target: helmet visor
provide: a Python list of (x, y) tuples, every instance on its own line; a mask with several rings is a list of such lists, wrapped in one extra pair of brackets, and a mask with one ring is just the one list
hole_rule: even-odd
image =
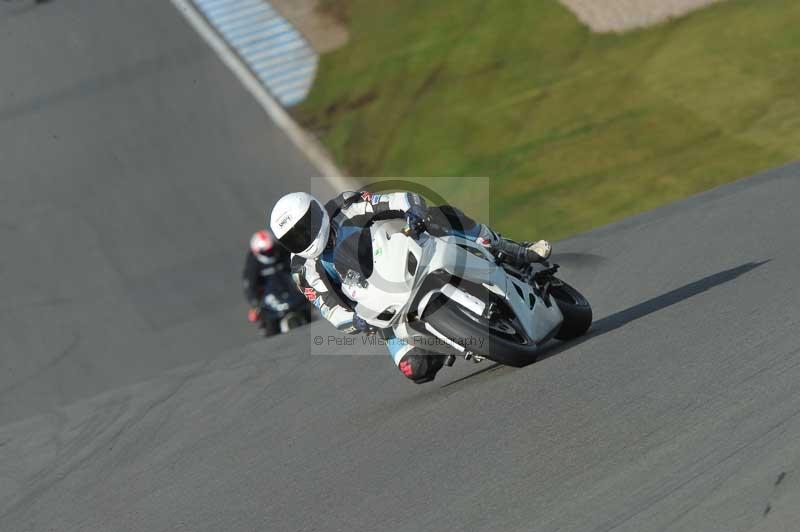
[(292, 253), (299, 253), (308, 248), (312, 243), (320, 231), (322, 224), (323, 216), (323, 212), (317, 201), (311, 201), (309, 208), (302, 218), (296, 222), (288, 232), (278, 239), (280, 243)]

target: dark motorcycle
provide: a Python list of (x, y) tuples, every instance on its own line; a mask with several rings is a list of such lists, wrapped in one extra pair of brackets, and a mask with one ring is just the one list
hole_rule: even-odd
[(299, 291), (289, 274), (276, 274), (270, 278), (265, 288), (265, 295), (261, 301), (259, 316), (261, 330), (265, 336), (273, 336), (310, 323), (312, 319), (311, 306), (306, 299)]

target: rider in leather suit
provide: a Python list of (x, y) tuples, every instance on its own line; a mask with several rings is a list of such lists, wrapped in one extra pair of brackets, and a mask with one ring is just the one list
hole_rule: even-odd
[[(428, 208), (420, 195), (404, 192), (381, 194), (363, 191), (342, 193), (323, 205), (311, 195), (301, 192), (291, 193), (280, 199), (271, 212), (270, 225), (279, 242), (293, 253), (291, 264), (293, 278), (301, 291), (320, 311), (321, 315), (341, 331), (352, 334), (359, 333), (375, 334), (376, 329), (355, 313), (355, 304), (342, 292), (342, 281), (351, 269), (359, 272), (359, 266), (371, 267), (372, 259), (370, 242), (362, 239), (370, 233), (361, 231), (376, 220), (392, 218), (405, 219), (409, 227), (434, 233), (457, 231), (488, 247), (503, 239), (487, 226), (476, 222), (454, 207), (447, 205)], [(432, 381), (445, 362), (445, 356), (423, 350), (395, 337), (388, 337), (385, 342), (396, 365), (407, 378), (418, 384)], [(550, 254), (550, 243), (539, 241), (525, 249), (535, 259), (546, 259)]]
[(275, 331), (265, 331), (265, 325), (261, 319), (262, 303), (269, 290), (271, 280), (274, 276), (285, 273), (289, 268), (290, 254), (283, 246), (277, 245), (271, 232), (267, 230), (260, 230), (252, 235), (242, 274), (242, 287), (244, 296), (249, 306), (248, 319), (251, 323), (257, 323), (266, 335)]

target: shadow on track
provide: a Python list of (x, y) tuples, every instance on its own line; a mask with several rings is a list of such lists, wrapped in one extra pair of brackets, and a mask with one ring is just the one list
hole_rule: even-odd
[[(732, 281), (771, 260), (771, 258), (760, 262), (749, 262), (736, 267), (713, 274), (603, 318), (593, 323), (589, 332), (584, 336), (574, 340), (557, 344), (544, 348), (535, 362), (539, 362), (592, 339), (620, 328), (634, 321), (700, 294), (722, 284)], [(485, 373), (506, 367), (499, 364), (493, 364), (476, 372), (448, 383), (442, 386), (444, 388)]]
[[(52, 0), (3, 0), (4, 3), (15, 7), (14, 9), (7, 14), (8, 19), (18, 15), (22, 15), (33, 10), (39, 4), (49, 3)], [(21, 6), (19, 9), (15, 6)]]

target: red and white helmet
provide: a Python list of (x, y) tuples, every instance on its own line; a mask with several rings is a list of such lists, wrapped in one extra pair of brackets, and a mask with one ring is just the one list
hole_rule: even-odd
[(272, 260), (269, 256), (274, 246), (274, 240), (272, 234), (267, 230), (260, 230), (253, 234), (250, 240), (250, 250), (260, 263), (269, 264)]
[(322, 204), (310, 194), (303, 192), (295, 192), (283, 196), (276, 204), (271, 213), (270, 220), (270, 227), (280, 243), (291, 252), (305, 258), (314, 258), (319, 256), (326, 247), (330, 229), (330, 220)]

